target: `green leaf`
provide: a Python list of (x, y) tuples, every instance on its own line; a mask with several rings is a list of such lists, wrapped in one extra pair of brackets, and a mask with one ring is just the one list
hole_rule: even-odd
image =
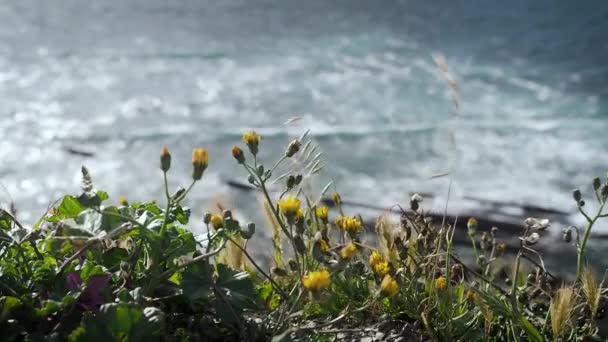
[(209, 296), (210, 288), (212, 284), (212, 276), (209, 264), (204, 262), (200, 262), (191, 265), (186, 268), (182, 274), (182, 290), (184, 295), (191, 300), (205, 299)]
[(61, 203), (57, 209), (57, 215), (53, 216), (61, 219), (74, 218), (78, 216), (80, 213), (86, 209), (80, 202), (77, 198), (68, 195), (64, 197)]
[(544, 342), (544, 339), (540, 333), (524, 316), (520, 317), (520, 324), (524, 331), (527, 333), (529, 342), (530, 341), (539, 342)]
[(97, 196), (102, 202), (110, 198), (108, 193), (104, 191), (98, 190), (96, 193)]
[(0, 321), (4, 321), (15, 311), (21, 308), (22, 304), (20, 300), (18, 298), (10, 296), (0, 297)]
[(259, 303), (259, 296), (249, 275), (247, 272), (238, 272), (223, 264), (219, 264), (217, 269), (218, 271), (218, 276), (216, 284), (218, 287), (226, 291), (226, 297), (231, 303), (239, 308), (255, 308), (256, 304)]
[(160, 335), (164, 330), (165, 315), (159, 308), (150, 307), (142, 308), (136, 305), (132, 305), (124, 303), (110, 303), (102, 306), (97, 314), (85, 313), (81, 326), (73, 331), (69, 336), (68, 341), (139, 341), (150, 340), (155, 341), (160, 339)]

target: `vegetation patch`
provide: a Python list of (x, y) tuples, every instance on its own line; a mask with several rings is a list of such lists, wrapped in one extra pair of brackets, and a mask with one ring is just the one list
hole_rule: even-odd
[[(421, 207), (422, 197), (414, 195), (396, 223), (388, 216), (379, 217), (375, 227), (365, 227), (361, 216), (343, 209), (341, 196), (334, 192), (332, 209), (320, 204), (330, 185), (316, 195), (305, 184), (321, 167), (320, 156), (305, 135), (292, 141), (278, 161), (267, 165), (259, 156), (261, 137), (253, 131), (243, 135), (244, 148), (236, 146), (230, 151), (251, 184), (262, 194), (273, 256), (271, 268), (261, 267), (248, 252), (247, 243), (256, 233), (256, 224), (239, 222), (229, 209), (194, 218), (182, 202), (204, 175), (210, 157), (205, 149), (195, 148), (192, 157), (192, 179), (189, 187), (170, 191), (167, 180), (173, 162), (168, 148), (162, 148), (159, 160), (166, 190), (163, 205), (155, 201), (130, 203), (122, 197), (117, 205), (108, 204), (109, 194), (95, 189), (88, 169), (82, 168), (82, 194), (65, 196), (31, 228), (25, 228), (10, 211), (0, 210), (0, 328), (3, 340), (54, 341), (218, 341), (235, 340), (257, 341), (410, 340), (459, 341), (469, 340), (500, 341), (601, 340), (606, 292), (602, 281), (586, 267), (586, 248), (594, 223), (608, 215), (603, 211), (608, 199), (608, 184), (597, 178), (592, 181), (593, 197), (599, 208), (595, 214), (587, 213), (581, 191), (575, 190), (572, 197), (588, 225), (582, 229), (570, 227), (563, 232), (565, 240), (577, 250), (577, 274), (571, 283), (562, 283), (546, 269), (541, 255), (534, 248), (550, 223), (544, 219), (527, 218), (513, 266), (504, 267), (506, 245), (496, 238), (497, 227), (480, 234), (474, 217), (468, 220), (468, 233), (475, 256), (474, 265), (466, 265), (453, 250), (454, 222), (432, 222)], [(189, 220), (202, 220), (208, 231), (196, 237), (188, 227)], [(299, 159), (302, 168), (285, 167), (285, 161)], [(277, 192), (270, 192), (270, 184), (282, 188)]]

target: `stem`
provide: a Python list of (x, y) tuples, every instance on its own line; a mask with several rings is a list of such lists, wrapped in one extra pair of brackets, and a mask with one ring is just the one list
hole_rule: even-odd
[(241, 246), (237, 243), (232, 238), (228, 237), (228, 240), (235, 246), (241, 250), (259, 272), (267, 279), (268, 279), (275, 289), (281, 296), (286, 301), (289, 297), (271, 277), (261, 269), (261, 267), (257, 264), (246, 250), (246, 249)]
[[(582, 264), (584, 259), (586, 246), (593, 226), (597, 220), (601, 217), (606, 201), (604, 201), (600, 207), (597, 213), (592, 220), (585, 214), (586, 219), (587, 217), (588, 222), (583, 239), (581, 243), (577, 248), (577, 268), (576, 281), (581, 280)], [(581, 208), (579, 206), (579, 210), (584, 214)]]

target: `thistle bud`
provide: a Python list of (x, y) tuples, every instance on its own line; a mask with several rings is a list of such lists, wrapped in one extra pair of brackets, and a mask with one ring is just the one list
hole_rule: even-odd
[(171, 155), (167, 146), (163, 146), (161, 150), (160, 157), (160, 167), (163, 172), (167, 172), (170, 169), (171, 165)]
[(192, 155), (192, 161), (193, 169), (192, 176), (193, 180), (197, 181), (201, 179), (204, 172), (207, 167), (208, 163), (208, 153), (206, 149), (202, 148), (194, 148)]
[(572, 191), (572, 196), (573, 198), (577, 203), (581, 201), (582, 197), (581, 191), (578, 189), (576, 189)]
[(285, 155), (287, 158), (291, 158), (294, 155), (299, 151), (301, 146), (301, 142), (297, 139), (294, 139), (288, 146)]
[(239, 164), (241, 164), (245, 163), (245, 157), (243, 152), (242, 149), (237, 146), (233, 146), (235, 147), (232, 147), (232, 154)]

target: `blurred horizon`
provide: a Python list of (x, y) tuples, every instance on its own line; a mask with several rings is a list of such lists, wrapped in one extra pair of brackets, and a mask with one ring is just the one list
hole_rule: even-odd
[[(440, 209), (447, 193), (447, 179), (429, 179), (434, 173), (451, 172), (453, 199), (467, 196), (548, 207), (573, 212), (570, 190), (576, 187), (588, 189), (593, 176), (605, 176), (608, 166), (601, 156), (608, 148), (607, 100), (608, 88), (608, 6), (599, 1), (580, 3), (545, 1), (476, 2), (352, 1), (195, 1), (127, 0), (122, 2), (63, 0), (50, 2), (27, 0), (0, 3), (0, 93), (3, 103), (0, 115), (2, 186), (0, 202), (5, 208), (13, 197), (22, 219), (31, 223), (61, 194), (78, 192), (80, 165), (87, 165), (98, 188), (108, 191), (115, 203), (122, 194), (132, 201), (162, 198), (162, 178), (157, 164), (160, 147), (167, 144), (174, 155), (171, 186), (188, 185), (191, 149), (198, 145), (210, 150), (210, 168), (188, 201), (198, 215), (202, 208), (220, 195), (237, 204), (253, 206), (230, 196), (225, 180), (245, 177), (228, 152), (245, 130), (256, 129), (262, 136), (262, 156), (272, 163), (291, 139), (308, 129), (324, 154), (325, 168), (317, 187), (333, 179), (344, 198), (386, 206), (407, 201), (409, 191), (436, 193), (437, 201), (427, 204)], [(454, 112), (448, 86), (431, 56), (442, 54), (459, 85), (460, 109)], [(68, 152), (68, 148), (92, 153), (92, 158)], [(292, 117), (302, 118), (291, 125), (284, 125)]]

